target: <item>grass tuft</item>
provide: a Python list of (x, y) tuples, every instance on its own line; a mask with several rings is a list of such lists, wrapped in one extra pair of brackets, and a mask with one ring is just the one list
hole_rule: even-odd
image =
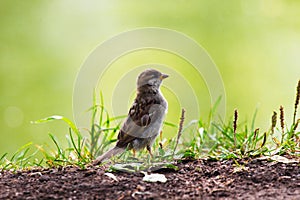
[[(235, 109), (231, 118), (227, 123), (222, 121), (217, 122), (213, 121), (217, 105), (220, 103), (221, 96), (217, 101), (212, 108), (207, 122), (197, 119), (190, 122), (184, 125), (185, 114), (185, 110), (182, 109), (179, 126), (168, 122), (164, 122), (164, 126), (169, 126), (173, 128), (174, 132), (174, 138), (168, 139), (161, 137), (154, 144), (153, 159), (143, 151), (138, 152), (137, 157), (133, 157), (130, 151), (128, 151), (112, 159), (113, 163), (122, 161), (128, 163), (132, 163), (140, 168), (144, 165), (149, 168), (156, 166), (155, 163), (164, 163), (160, 166), (171, 164), (175, 160), (180, 160), (184, 158), (194, 159), (208, 157), (214, 159), (231, 159), (255, 157), (265, 155), (283, 155), (300, 156), (300, 134), (299, 129), (300, 118), (297, 119), (297, 111), (299, 106), (300, 90), (300, 80), (298, 81), (292, 124), (289, 126), (285, 119), (284, 107), (280, 105), (279, 112), (279, 127), (277, 127), (277, 111), (273, 112), (269, 130), (263, 131), (259, 128), (255, 127), (255, 121), (257, 114), (256, 110), (250, 123), (238, 123), (239, 112)], [(34, 145), (31, 143), (26, 144), (10, 157), (5, 153), (0, 156), (0, 168), (3, 170), (15, 170), (24, 169), (32, 167), (57, 167), (70, 165), (74, 165), (84, 168), (96, 157), (108, 150), (116, 141), (117, 134), (120, 128), (120, 121), (126, 116), (121, 116), (112, 118), (104, 106), (104, 99), (101, 92), (97, 99), (94, 92), (92, 107), (87, 111), (92, 113), (89, 129), (80, 129), (69, 119), (65, 117), (56, 115), (35, 121), (34, 124), (53, 122), (58, 120), (66, 123), (68, 127), (66, 137), (67, 146), (58, 141), (54, 134), (48, 133), (53, 145)], [(42, 155), (41, 160), (37, 154)]]

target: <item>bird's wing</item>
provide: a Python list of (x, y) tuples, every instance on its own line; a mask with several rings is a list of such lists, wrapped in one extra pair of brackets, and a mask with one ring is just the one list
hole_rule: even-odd
[(136, 99), (129, 111), (128, 116), (123, 124), (118, 136), (118, 140), (117, 147), (127, 147), (130, 142), (137, 138), (147, 138), (153, 136), (150, 134), (158, 134), (155, 132), (158, 132), (161, 126), (161, 124), (155, 125), (153, 123), (161, 123), (162, 119), (164, 115), (165, 109), (161, 104), (161, 98), (154, 96), (147, 97), (143, 98), (136, 98)]

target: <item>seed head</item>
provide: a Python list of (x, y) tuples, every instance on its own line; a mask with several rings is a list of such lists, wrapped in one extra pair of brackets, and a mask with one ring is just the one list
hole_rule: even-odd
[(272, 135), (274, 132), (275, 127), (276, 127), (277, 118), (277, 114), (274, 110), (273, 113), (272, 118), (271, 133)]
[(300, 81), (299, 79), (296, 91), (296, 96), (294, 110), (293, 124), (297, 123), (296, 122), (296, 119), (297, 111), (299, 103), (300, 97)]
[(284, 134), (284, 125), (285, 127), (284, 120), (284, 110), (283, 106), (280, 106), (280, 123), (282, 131), (282, 134)]
[(237, 126), (238, 112), (236, 108), (234, 111), (233, 129), (234, 137), (234, 145), (236, 148), (236, 132)]

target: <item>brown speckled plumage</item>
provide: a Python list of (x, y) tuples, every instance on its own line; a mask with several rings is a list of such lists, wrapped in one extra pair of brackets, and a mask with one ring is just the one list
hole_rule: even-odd
[(126, 148), (129, 149), (138, 150), (142, 149), (146, 147), (151, 155), (151, 147), (161, 129), (167, 108), (167, 103), (165, 99), (162, 95), (160, 91), (160, 86), (163, 80), (169, 76), (164, 74), (156, 70), (152, 69), (148, 69), (141, 73), (138, 78), (137, 83), (137, 95), (133, 103), (131, 108), (129, 110), (127, 118), (126, 118), (118, 135), (118, 140), (116, 146), (96, 159), (92, 164), (98, 164), (107, 159), (117, 154), (124, 152)]

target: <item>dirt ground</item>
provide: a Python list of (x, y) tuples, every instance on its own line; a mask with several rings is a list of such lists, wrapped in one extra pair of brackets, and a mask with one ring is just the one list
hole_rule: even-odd
[(38, 169), (13, 173), (9, 172), (0, 172), (0, 199), (266, 199), (300, 199), (300, 167), (299, 163), (293, 163), (287, 164), (275, 162), (271, 162), (266, 160), (252, 159), (254, 160), (244, 160), (210, 161), (206, 160), (186, 161), (177, 164), (178, 171), (164, 169), (157, 172), (165, 175), (168, 181), (164, 183), (157, 183), (143, 182), (143, 173), (136, 173), (114, 172), (115, 178), (108, 176), (105, 172), (106, 167), (92, 167), (84, 170), (76, 167), (71, 167), (51, 169)]

